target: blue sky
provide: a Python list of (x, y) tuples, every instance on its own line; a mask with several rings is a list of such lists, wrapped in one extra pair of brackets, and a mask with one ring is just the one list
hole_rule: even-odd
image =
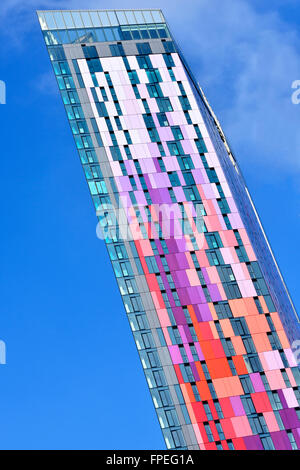
[(239, 162), (297, 309), (300, 304), (298, 281), (300, 216), (299, 197), (300, 155), (300, 105), (291, 104), (292, 82), (300, 78), (299, 28), (300, 6), (298, 0), (225, 0), (201, 0), (184, 2), (176, 1), (109, 1), (44, 1), (1, 0), (0, 9), (0, 78), (7, 84), (7, 105), (0, 105), (1, 135), (1, 199), (2, 203), (1, 258), (1, 297), (0, 338), (7, 344), (7, 365), (0, 365), (0, 449), (162, 449), (164, 444), (104, 244), (96, 238), (96, 217), (54, 79), (34, 9), (50, 8), (161, 7), (192, 68), (222, 124)]

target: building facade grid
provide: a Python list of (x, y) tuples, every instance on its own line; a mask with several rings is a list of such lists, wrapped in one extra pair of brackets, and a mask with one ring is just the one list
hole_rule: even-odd
[[(99, 221), (99, 232), (105, 240), (167, 448), (173, 449), (278, 449), (300, 449), (299, 370), (290, 343), (299, 337), (299, 323), (289, 296), (266, 240), (238, 167), (220, 127), (173, 38), (160, 10), (81, 11), (38, 12), (41, 27)], [(116, 219), (115, 207), (120, 210)]]

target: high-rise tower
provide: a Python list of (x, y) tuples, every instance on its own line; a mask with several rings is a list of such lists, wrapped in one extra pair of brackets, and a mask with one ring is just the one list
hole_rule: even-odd
[(299, 370), (290, 344), (300, 338), (298, 318), (235, 159), (218, 122), (175, 42), (160, 10), (38, 11), (39, 20), (99, 221), (99, 233), (105, 240), (165, 440), (169, 449), (300, 449)]

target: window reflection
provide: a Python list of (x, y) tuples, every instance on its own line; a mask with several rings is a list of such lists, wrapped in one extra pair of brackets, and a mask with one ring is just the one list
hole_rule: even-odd
[(154, 38), (165, 38), (170, 37), (166, 26), (162, 24), (156, 25), (146, 25), (141, 27), (133, 25), (129, 26), (97, 28), (56, 29), (49, 31), (43, 30), (44, 37), (47, 45), (67, 44), (87, 42), (100, 42), (126, 40), (136, 40)]

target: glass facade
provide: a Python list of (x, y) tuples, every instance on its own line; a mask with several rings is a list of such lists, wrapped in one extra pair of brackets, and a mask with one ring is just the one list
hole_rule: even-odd
[(291, 349), (291, 342), (299, 337), (299, 322), (235, 159), (218, 122), (171, 35), (160, 10), (84, 10), (80, 11), (38, 11), (38, 17), (99, 221), (99, 235), (105, 240), (167, 448), (174, 449), (300, 449), (299, 370)]

